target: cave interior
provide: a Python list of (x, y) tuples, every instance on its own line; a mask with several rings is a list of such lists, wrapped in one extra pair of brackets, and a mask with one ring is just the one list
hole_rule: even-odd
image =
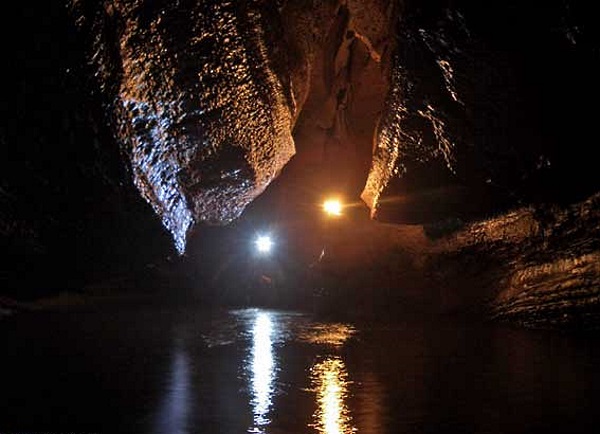
[[(141, 293), (162, 299), (198, 299), (201, 303), (262, 304), (305, 308), (318, 299), (324, 308), (359, 314), (395, 315), (403, 309), (482, 315), (527, 326), (595, 328), (600, 324), (600, 179), (594, 142), (600, 86), (600, 36), (591, 5), (569, 0), (545, 2), (543, 6), (510, 0), (499, 2), (386, 0), (240, 1), (72, 1), (15, 5), (15, 14), (4, 14), (2, 49), (7, 56), (2, 87), (0, 226), (4, 258), (0, 273), (3, 303), (31, 302), (67, 292), (84, 295)], [(274, 251), (267, 258), (253, 251), (255, 235), (272, 233)], [(332, 196), (343, 203), (341, 216), (325, 216), (321, 203)]]

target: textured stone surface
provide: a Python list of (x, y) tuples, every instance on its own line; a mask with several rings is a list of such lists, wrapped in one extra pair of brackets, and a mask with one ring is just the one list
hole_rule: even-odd
[(434, 279), (443, 289), (448, 309), (454, 304), (463, 308), (468, 304), (496, 319), (515, 322), (530, 327), (597, 328), (600, 316), (600, 196), (596, 194), (583, 201), (566, 207), (522, 208), (500, 216), (468, 225), (432, 243), (428, 259), (423, 265), (425, 270), (433, 271)]
[(100, 84), (107, 96), (119, 139), (130, 162), (137, 188), (161, 218), (164, 225), (171, 233), (178, 251), (184, 252), (188, 235), (196, 223), (228, 223), (237, 218), (249, 202), (264, 190), (295, 152), (291, 131), (295, 108), (287, 70), (278, 75), (277, 64), (286, 54), (281, 37), (281, 24), (275, 2), (253, 1), (189, 1), (185, 2), (115, 1), (107, 3), (88, 2), (73, 0), (72, 9), (84, 35), (94, 38), (90, 42), (94, 49), (92, 54)]
[(377, 219), (402, 223), (425, 223), (452, 217), (467, 219), (503, 210), (537, 200), (578, 200), (596, 191), (599, 182), (588, 175), (594, 170), (590, 162), (591, 155), (585, 137), (594, 134), (589, 111), (582, 107), (582, 95), (597, 98), (600, 89), (594, 77), (600, 70), (598, 36), (587, 16), (589, 9), (576, 2), (550, 1), (540, 8), (517, 2), (431, 2), (405, 1), (397, 17), (397, 44), (394, 50), (389, 92), (377, 131), (373, 162), (362, 197)]
[[(576, 93), (585, 90), (597, 95), (600, 88), (591, 78), (600, 68), (594, 32), (586, 26), (585, 9), (563, 2), (550, 2), (545, 9), (500, 2), (483, 7), (465, 2), (304, 1), (296, 2), (255, 1), (231, 2), (113, 2), (100, 5), (84, 0), (72, 1), (72, 11), (90, 46), (99, 84), (108, 100), (117, 135), (130, 162), (135, 184), (172, 234), (178, 251), (183, 252), (190, 232), (199, 223), (230, 223), (268, 186), (297, 151), (298, 166), (315, 165), (314, 188), (335, 191), (351, 198), (360, 195), (377, 220), (423, 225), (455, 218), (470, 220), (536, 201), (579, 200), (599, 188), (588, 162), (574, 177), (569, 174), (592, 154), (582, 140), (587, 127), (579, 128), (570, 108), (580, 103)], [(571, 88), (568, 92), (557, 87), (558, 82)], [(578, 156), (564, 148), (568, 142)], [(546, 107), (546, 100), (554, 105), (550, 112)], [(584, 71), (574, 71), (571, 63)]]
[[(249, 252), (248, 236), (268, 227), (278, 236), (278, 253), (269, 270), (292, 306), (313, 302), (308, 293), (337, 311), (397, 317), (400, 312), (475, 312), (533, 327), (597, 328), (599, 307), (599, 181), (594, 145), (600, 52), (591, 7), (580, 2), (550, 1), (541, 6), (513, 1), (480, 3), (365, 0), (99, 2), (72, 0), (68, 9), (53, 1), (35, 7), (20, 4), (2, 28), (16, 32), (3, 38), (7, 62), (1, 125), (0, 240), (9, 257), (0, 268), (2, 294), (17, 298), (87, 287), (127, 291), (159, 287), (162, 275), (171, 295), (198, 292), (204, 301), (244, 302), (261, 267)], [(319, 206), (324, 194), (339, 193), (348, 203), (340, 219), (324, 219)]]

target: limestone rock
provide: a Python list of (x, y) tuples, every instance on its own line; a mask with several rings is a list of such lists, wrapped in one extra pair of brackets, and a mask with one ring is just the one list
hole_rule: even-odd
[(275, 2), (253, 1), (238, 2), (230, 1), (131, 1), (93, 2), (74, 0), (71, 7), (82, 34), (90, 38), (91, 58), (124, 152), (130, 163), (135, 185), (161, 218), (164, 226), (169, 230), (180, 253), (185, 252), (186, 240), (194, 225), (200, 223), (218, 224), (227, 223), (238, 217), (250, 202), (265, 189), (295, 152), (291, 131), (296, 108), (287, 71), (277, 70), (278, 63), (285, 62), (279, 15)]

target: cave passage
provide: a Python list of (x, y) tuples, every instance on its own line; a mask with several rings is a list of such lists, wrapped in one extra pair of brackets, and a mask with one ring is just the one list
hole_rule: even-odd
[(400, 433), (597, 433), (600, 378), (600, 182), (595, 145), (600, 89), (600, 34), (594, 2), (550, 0), (544, 2), (435, 0), (68, 0), (13, 4), (2, 17), (3, 78), (0, 82), (0, 325), (0, 433), (240, 434), (245, 433), (393, 434)]

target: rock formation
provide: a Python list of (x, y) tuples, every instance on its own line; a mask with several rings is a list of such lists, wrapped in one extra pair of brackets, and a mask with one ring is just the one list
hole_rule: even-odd
[[(334, 176), (360, 182), (366, 167), (371, 166), (361, 196), (376, 219), (401, 223), (428, 223), (450, 218), (471, 219), (537, 200), (581, 199), (599, 186), (584, 170), (573, 180), (557, 181), (573, 171), (571, 152), (563, 150), (568, 139), (587, 162), (590, 148), (579, 144), (584, 135), (572, 113), (580, 91), (598, 95), (598, 87), (591, 78), (598, 69), (598, 56), (592, 30), (585, 25), (585, 8), (566, 2), (550, 2), (541, 10), (529, 6), (494, 3), (485, 7), (464, 2), (305, 1), (297, 2), (254, 1), (234, 2), (94, 2), (74, 0), (70, 6), (83, 35), (87, 36), (98, 82), (107, 98), (116, 134), (131, 164), (135, 184), (172, 234), (178, 251), (184, 252), (188, 234), (197, 223), (230, 223), (265, 189), (297, 151), (308, 160), (325, 142), (325, 159), (331, 158)], [(570, 192), (553, 192), (559, 186)]]
[[(9, 65), (0, 141), (6, 151), (0, 183), (0, 227), (4, 249), (13, 253), (0, 276), (17, 290), (30, 278), (32, 288), (45, 284), (28, 271), (42, 267), (61, 286), (65, 269), (84, 270), (92, 281), (105, 272), (100, 264), (128, 264), (132, 257), (147, 271), (151, 249), (163, 253), (173, 246), (183, 262), (187, 256), (210, 277), (237, 250), (235, 224), (243, 220), (275, 221), (290, 243), (289, 269), (301, 288), (314, 283), (303, 267), (325, 252), (320, 273), (334, 287), (352, 290), (355, 297), (340, 296), (363, 306), (369, 300), (430, 301), (441, 308), (486, 308), (489, 315), (530, 324), (590, 324), (598, 321), (598, 192), (600, 188), (593, 143), (596, 125), (594, 104), (600, 97), (600, 39), (591, 6), (568, 0), (551, 0), (542, 6), (515, 1), (481, 2), (438, 0), (255, 0), (233, 1), (67, 0), (66, 5), (50, 2), (36, 10), (20, 6), (14, 44), (5, 36)], [(322, 222), (316, 204), (329, 191), (345, 197), (350, 206), (340, 224)], [(215, 236), (193, 237), (204, 228), (217, 226)], [(173, 243), (155, 234), (162, 223)], [(343, 279), (354, 272), (351, 285)]]
[(438, 1), (423, 2), (403, 1), (396, 19), (396, 43), (390, 74), (390, 86), (376, 134), (373, 163), (362, 196), (376, 219), (408, 223), (424, 223), (451, 218), (469, 219), (533, 202), (579, 200), (596, 191), (600, 184), (589, 176), (594, 167), (584, 162), (591, 158), (585, 132), (592, 133), (589, 110), (580, 111), (583, 95), (598, 97), (600, 88), (592, 77), (600, 70), (596, 32), (586, 18), (586, 8), (577, 2), (546, 2), (542, 8), (510, 1), (485, 3)]
[(89, 36), (99, 83), (106, 95), (117, 135), (130, 162), (137, 188), (160, 216), (164, 225), (171, 233), (178, 251), (184, 253), (188, 232), (198, 223), (227, 223), (238, 217), (249, 202), (264, 190), (295, 152), (291, 131), (296, 108), (288, 71), (280, 67), (287, 64), (281, 25), (275, 2), (254, 1), (162, 2), (136, 1), (92, 2), (74, 1), (72, 7), (83, 34)]

